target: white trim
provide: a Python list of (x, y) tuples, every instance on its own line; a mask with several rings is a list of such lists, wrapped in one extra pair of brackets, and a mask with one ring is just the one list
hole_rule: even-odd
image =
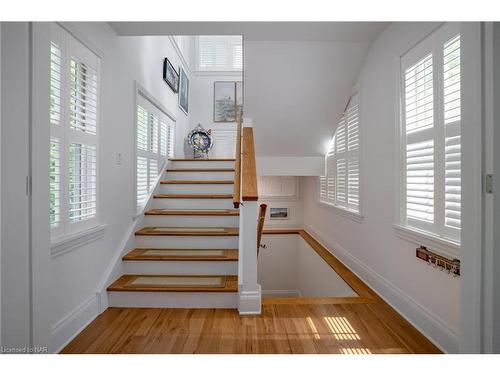
[(335, 213), (339, 215), (354, 221), (358, 223), (362, 223), (363, 221), (363, 217), (360, 213), (347, 209), (347, 208), (335, 205), (319, 200), (319, 203), (322, 204), (335, 211)]
[(102, 224), (92, 228), (76, 233), (72, 233), (72, 234), (54, 238), (51, 244), (51, 251), (50, 249), (51, 258), (53, 259), (59, 256), (77, 249), (85, 245), (98, 240), (104, 237), (108, 224)]
[(243, 77), (243, 71), (194, 71), (192, 74), (196, 76), (232, 76)]
[(174, 48), (174, 49), (178, 56), (183, 66), (188, 73), (190, 72), (190, 67), (185, 57), (176, 41), (175, 36), (171, 35), (167, 37), (169, 38), (169, 39)]
[(438, 252), (448, 257), (459, 259), (461, 254), (460, 251), (461, 248), (459, 243), (436, 235), (432, 233), (423, 231), (418, 229), (398, 224), (393, 224), (393, 228), (395, 233), (398, 237), (413, 243), (427, 247), (429, 250)]
[(95, 319), (99, 315), (98, 304), (99, 297), (97, 294), (90, 297), (60, 320), (52, 326), (51, 333), (51, 344), (50, 351), (53, 353), (58, 353)]
[(348, 250), (344, 248), (334, 241), (324, 241), (325, 236), (304, 225), (304, 229), (326, 248), (372, 289), (387, 303), (439, 348), (444, 352), (449, 353), (457, 353), (459, 350), (459, 333), (444, 321), (418, 302), (406, 294), (396, 286), (375, 271), (362, 261), (350, 254)]

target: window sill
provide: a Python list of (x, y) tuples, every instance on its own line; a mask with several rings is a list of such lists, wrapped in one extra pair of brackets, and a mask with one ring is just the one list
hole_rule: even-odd
[(320, 204), (322, 204), (334, 210), (339, 215), (349, 219), (358, 223), (362, 223), (363, 219), (363, 216), (357, 212), (352, 211), (345, 208), (334, 205), (320, 201)]
[(460, 251), (461, 247), (459, 243), (436, 235), (413, 228), (398, 224), (394, 224), (393, 226), (396, 236), (405, 240), (416, 244), (420, 246), (424, 246), (430, 250), (437, 252), (445, 256), (452, 258), (460, 259)]
[(68, 235), (55, 238), (51, 244), (51, 257), (52, 259), (77, 249), (85, 245), (100, 239), (104, 237), (106, 229), (108, 225), (103, 223), (102, 225), (73, 234)]

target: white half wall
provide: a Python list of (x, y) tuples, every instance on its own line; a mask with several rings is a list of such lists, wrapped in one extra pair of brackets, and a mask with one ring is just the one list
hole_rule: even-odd
[(393, 231), (398, 193), (396, 183), (399, 172), (395, 158), (396, 130), (398, 125), (396, 121), (397, 98), (398, 58), (403, 52), (420, 40), (438, 25), (431, 23), (397, 23), (389, 26), (374, 43), (367, 57), (359, 78), (362, 152), (362, 176), (361, 193), (363, 222), (359, 223), (340, 215), (333, 209), (318, 201), (318, 177), (306, 177), (302, 179), (301, 191), (304, 199), (304, 226), (315, 234), (347, 265), (413, 324), (441, 348), (448, 352), (459, 352), (460, 311), (460, 278), (454, 278), (429, 266), (415, 257), (416, 245), (397, 237)]

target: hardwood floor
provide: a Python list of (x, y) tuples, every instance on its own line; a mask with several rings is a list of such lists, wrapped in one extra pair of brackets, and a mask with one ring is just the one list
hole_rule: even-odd
[(62, 353), (272, 353), (280, 354), (315, 353), (361, 354), (382, 353), (440, 353), (440, 350), (402, 317), (308, 233), (299, 229), (287, 230), (265, 230), (264, 234), (298, 234), (356, 291), (359, 297), (339, 298), (287, 298), (263, 299), (261, 316), (239, 316), (237, 309), (206, 309), (110, 308), (97, 318), (63, 349)]
[(263, 304), (262, 316), (240, 316), (234, 309), (158, 309), (110, 308), (93, 322), (64, 349), (61, 353), (274, 353), (278, 354), (313, 353), (363, 354), (378, 353), (439, 353), (439, 350), (388, 306), (379, 302), (361, 304), (316, 304), (312, 305), (296, 304)]

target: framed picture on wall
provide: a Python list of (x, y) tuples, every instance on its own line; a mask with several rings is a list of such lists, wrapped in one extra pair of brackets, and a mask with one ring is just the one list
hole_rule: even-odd
[(163, 78), (164, 80), (174, 92), (174, 93), (178, 93), (179, 81), (179, 75), (171, 63), (167, 58), (164, 59), (163, 70)]
[(216, 81), (214, 84), (214, 122), (218, 123), (229, 122), (235, 122), (238, 111), (243, 109), (243, 97), (242, 82), (228, 81)]
[(269, 219), (274, 220), (285, 220), (289, 219), (289, 208), (287, 207), (283, 207), (279, 208), (275, 207), (271, 207), (269, 213)]
[(182, 67), (179, 68), (180, 71), (179, 86), (179, 106), (186, 115), (188, 114), (189, 91), (189, 80), (187, 76), (187, 75)]

